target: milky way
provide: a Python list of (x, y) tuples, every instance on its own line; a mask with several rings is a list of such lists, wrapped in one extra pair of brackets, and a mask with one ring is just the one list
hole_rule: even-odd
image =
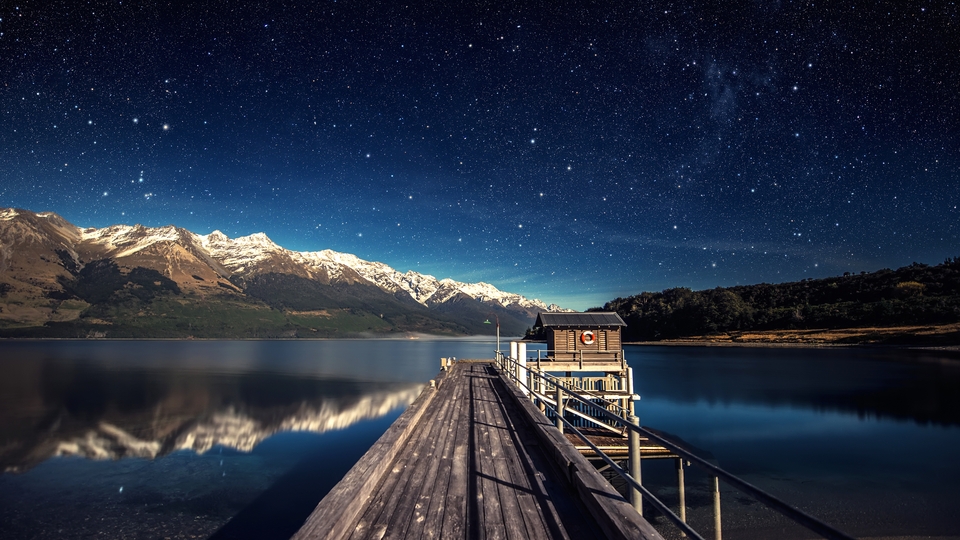
[(709, 4), (644, 2), (361, 2), (177, 2), (159, 7), (131, 1), (43, 2), (3, 3), (0, 19), (0, 205), (57, 212), (80, 226), (177, 224), (202, 234), (218, 229), (233, 237), (263, 231), (280, 245), (297, 250), (335, 249), (394, 266), (464, 281), (488, 281), (502, 288), (578, 309), (598, 305), (617, 296), (678, 286), (695, 288), (804, 279), (922, 262), (932, 264), (960, 254), (960, 13), (956, 2), (730, 2), (721, 11)]

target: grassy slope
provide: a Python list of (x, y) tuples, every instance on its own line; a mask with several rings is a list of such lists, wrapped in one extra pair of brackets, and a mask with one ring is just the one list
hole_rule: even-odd
[(308, 338), (348, 337), (371, 333), (384, 334), (411, 332), (426, 332), (456, 335), (456, 329), (423, 321), (395, 323), (365, 311), (347, 310), (285, 311), (271, 308), (265, 304), (226, 297), (202, 299), (191, 295), (176, 296), (168, 295), (156, 298), (147, 303), (133, 302), (94, 306), (84, 312), (83, 316), (73, 321), (49, 323), (43, 326), (1, 328), (0, 337), (66, 338), (104, 337), (113, 338)]

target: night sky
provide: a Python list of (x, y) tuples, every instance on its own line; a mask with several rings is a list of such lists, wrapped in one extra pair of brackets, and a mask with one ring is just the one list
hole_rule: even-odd
[(332, 249), (441, 277), (492, 283), (502, 289), (581, 309), (644, 290), (791, 281), (921, 263), (936, 264), (960, 254), (960, 11), (956, 2), (728, 2), (716, 3), (549, 1), (537, 2), (204, 1), (186, 2), (3, 0), (0, 10), (0, 205), (56, 212), (79, 226), (175, 224), (204, 235), (218, 228), (232, 237), (263, 231), (281, 246), (300, 251)]

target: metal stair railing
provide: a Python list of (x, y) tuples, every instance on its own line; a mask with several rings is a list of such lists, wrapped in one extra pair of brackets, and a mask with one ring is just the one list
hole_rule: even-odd
[[(496, 362), (501, 371), (516, 385), (533, 399), (537, 399), (554, 414), (557, 427), (562, 431), (567, 428), (590, 447), (602, 460), (632, 488), (631, 501), (640, 512), (640, 497), (652, 505), (689, 537), (704, 540), (701, 536), (647, 489), (633, 476), (638, 476), (640, 459), (639, 436), (643, 436), (659, 444), (690, 464), (698, 466), (714, 478), (715, 491), (720, 479), (818, 535), (831, 540), (855, 540), (851, 536), (792, 506), (763, 490), (712, 464), (673, 442), (654, 432), (640, 426), (635, 416), (625, 414), (634, 421), (609, 411), (606, 407), (613, 406), (622, 411), (622, 407), (611, 401), (595, 396), (585, 395), (561, 383), (558, 377), (552, 376), (528, 365), (524, 365), (496, 350)], [(629, 432), (631, 469), (635, 474), (628, 473), (592, 442), (572, 423), (564, 417), (567, 412), (591, 422), (595, 425), (622, 433)], [(607, 422), (575, 410), (567, 410), (565, 402), (571, 399), (595, 410), (598, 416), (604, 418)], [(720, 540), (719, 490), (714, 493), (715, 517), (715, 539)], [(549, 385), (558, 391), (553, 397), (537, 391), (533, 387), (545, 388)], [(525, 372), (529, 381), (523, 381), (517, 374)], [(606, 402), (601, 407), (596, 401)]]

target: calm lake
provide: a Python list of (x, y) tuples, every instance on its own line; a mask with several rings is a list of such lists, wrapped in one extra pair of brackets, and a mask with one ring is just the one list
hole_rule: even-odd
[[(326, 493), (439, 371), (439, 357), (491, 358), (496, 344), (483, 340), (346, 340), (338, 341), (0, 342), (0, 538), (288, 538)], [(634, 370), (641, 423), (677, 436), (729, 471), (832, 524), (860, 537), (959, 537), (960, 526), (960, 360), (946, 353), (868, 349), (778, 349), (682, 347), (627, 347), (627, 358)], [(731, 489), (722, 487), (724, 538), (803, 536), (774, 515)], [(687, 468), (688, 521), (711, 537), (711, 501), (706, 478)], [(645, 461), (643, 481), (670, 505), (677, 505), (673, 460)]]

